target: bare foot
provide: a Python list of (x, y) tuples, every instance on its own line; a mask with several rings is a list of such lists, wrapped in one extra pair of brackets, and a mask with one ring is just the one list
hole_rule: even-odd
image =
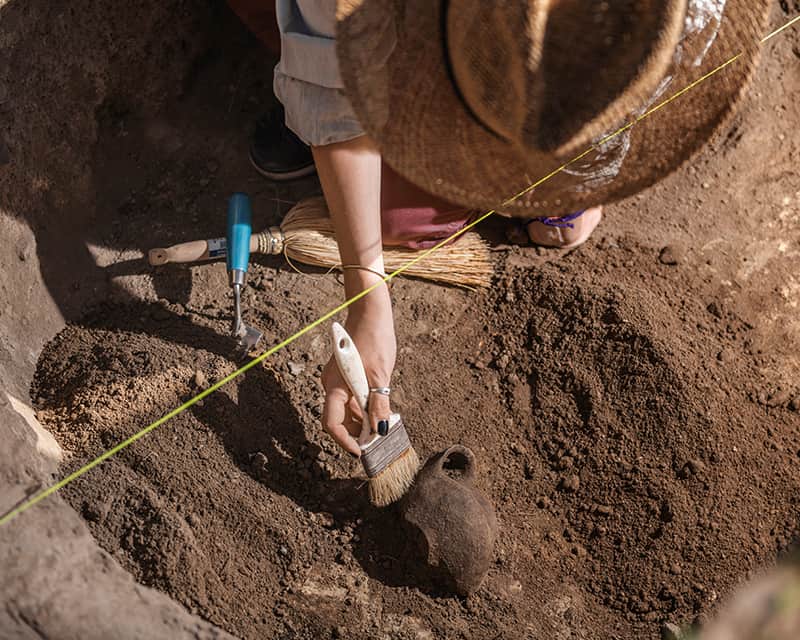
[(547, 223), (540, 220), (532, 220), (527, 226), (528, 236), (533, 243), (541, 246), (565, 249), (572, 249), (584, 243), (601, 221), (603, 209), (602, 205), (585, 210), (579, 217), (572, 219), (568, 216), (550, 218)]

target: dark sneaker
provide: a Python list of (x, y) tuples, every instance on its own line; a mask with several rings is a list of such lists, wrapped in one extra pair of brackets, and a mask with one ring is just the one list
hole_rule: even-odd
[(271, 180), (280, 182), (287, 181), (311, 175), (316, 172), (310, 148), (291, 131), (285, 124), (284, 108), (279, 104), (257, 121), (254, 135), (250, 147), (250, 158), (253, 165), (259, 173)]

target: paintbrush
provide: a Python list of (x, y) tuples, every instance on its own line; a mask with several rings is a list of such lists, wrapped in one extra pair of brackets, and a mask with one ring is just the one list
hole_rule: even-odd
[(399, 414), (390, 414), (388, 434), (384, 436), (373, 434), (369, 426), (368, 411), (369, 387), (362, 360), (354, 343), (344, 328), (335, 321), (332, 325), (332, 337), (334, 348), (334, 356), (342, 376), (363, 412), (363, 424), (359, 443), (361, 450), (361, 461), (369, 479), (369, 489), (370, 501), (377, 506), (386, 506), (400, 499), (410, 488), (419, 469), (420, 464), (418, 456), (412, 446), (403, 422)]

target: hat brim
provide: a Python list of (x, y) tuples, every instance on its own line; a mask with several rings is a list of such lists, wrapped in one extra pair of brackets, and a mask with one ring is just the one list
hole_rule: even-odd
[(345, 91), (365, 131), (377, 142), (385, 161), (399, 173), (428, 192), (464, 206), (489, 209), (498, 208), (511, 215), (561, 215), (591, 205), (607, 203), (635, 194), (672, 172), (693, 155), (726, 120), (740, 98), (753, 73), (769, 7), (769, 0), (728, 0), (719, 32), (698, 67), (688, 55), (671, 69), (671, 79), (660, 101), (665, 99), (739, 53), (745, 52), (739, 60), (633, 127), (610, 159), (595, 151), (568, 172), (562, 172), (510, 203), (504, 203), (573, 158), (559, 158), (544, 152), (524, 151), (483, 126), (465, 106), (450, 77), (443, 41), (443, 2), (432, 0), (338, 0), (337, 49)]

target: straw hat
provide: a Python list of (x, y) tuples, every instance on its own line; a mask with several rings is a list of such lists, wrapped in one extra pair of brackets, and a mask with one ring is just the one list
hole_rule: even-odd
[(337, 0), (337, 46), (344, 87), (361, 124), (377, 143), (387, 163), (418, 186), (445, 199), (471, 207), (495, 208), (641, 113), (742, 51), (746, 54), (734, 64), (518, 200), (501, 208), (510, 215), (560, 215), (635, 194), (673, 171), (708, 140), (731, 112), (754, 70), (758, 41), (765, 27), (770, 0)]

